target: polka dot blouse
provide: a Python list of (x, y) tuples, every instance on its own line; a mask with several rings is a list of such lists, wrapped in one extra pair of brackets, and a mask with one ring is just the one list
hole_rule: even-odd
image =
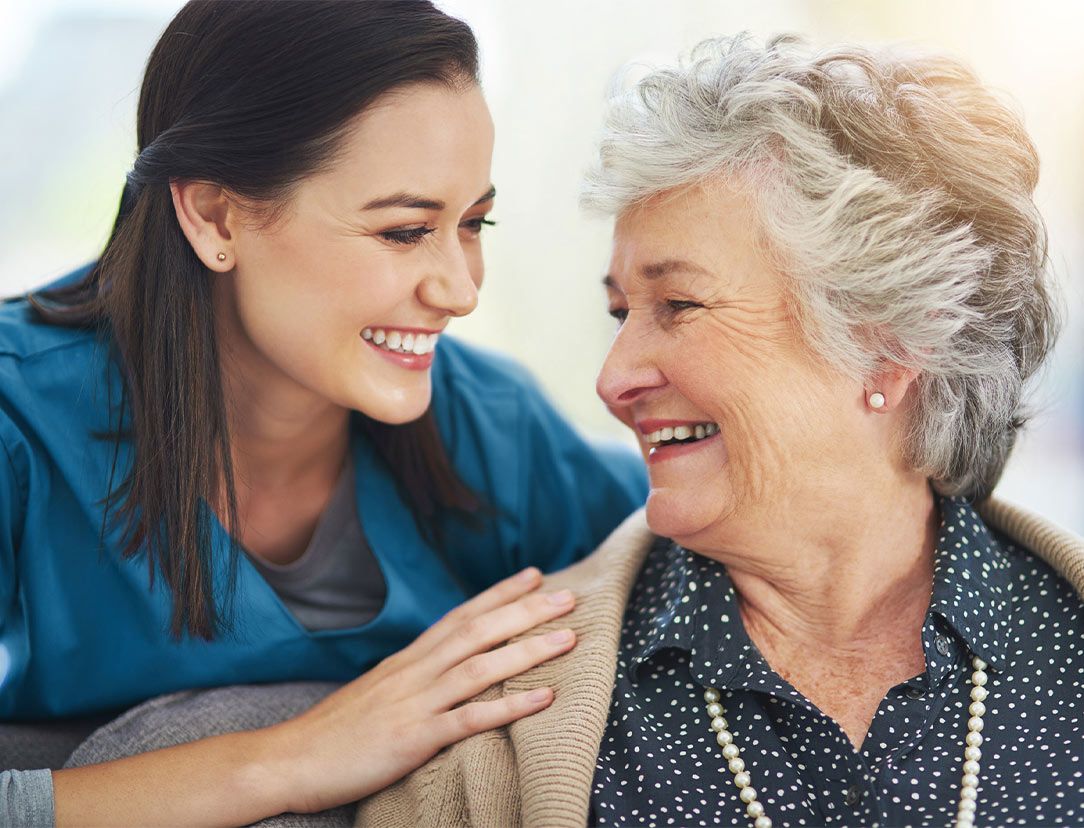
[(770, 668), (744, 630), (732, 584), (723, 565), (663, 540), (651, 550), (632, 594), (622, 630), (613, 700), (592, 786), (591, 822), (600, 825), (752, 825), (707, 719), (703, 691), (708, 685), (720, 688), (725, 714), (766, 814), (776, 826), (947, 826), (954, 823), (958, 803), (973, 654), (990, 664), (975, 825), (1084, 825), (1084, 606), (1071, 587), (1042, 561), (986, 527), (972, 507), (962, 499), (943, 499), (931, 603), (921, 632), (927, 670), (890, 690), (881, 702), (860, 750), (856, 751), (842, 729)]

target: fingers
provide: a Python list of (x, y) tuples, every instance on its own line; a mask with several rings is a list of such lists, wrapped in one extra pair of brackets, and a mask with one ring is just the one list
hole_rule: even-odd
[(468, 658), (449, 672), (439, 685), (441, 699), (431, 699), (445, 709), (474, 696), (493, 685), (520, 674), (533, 667), (572, 649), (576, 639), (572, 629), (563, 629), (529, 638)]
[(425, 650), (446, 636), (451, 628), (492, 610), (512, 602), (537, 589), (542, 580), (541, 572), (535, 567), (529, 567), (516, 574), (497, 583), (450, 611), (439, 621), (417, 638), (413, 646)]
[(481, 732), (503, 726), (544, 709), (553, 702), (553, 693), (548, 687), (529, 691), (495, 700), (470, 703), (444, 713), (437, 717), (431, 730), (433, 738), (437, 740), (436, 750)]
[(512, 638), (570, 612), (575, 607), (575, 600), (569, 589), (553, 593), (535, 593), (450, 627), (442, 638), (435, 643), (426, 659), (427, 666), (439, 676), (479, 653), (483, 653)]

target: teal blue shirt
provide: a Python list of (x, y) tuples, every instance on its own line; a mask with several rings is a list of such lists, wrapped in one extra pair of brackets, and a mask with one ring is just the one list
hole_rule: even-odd
[[(103, 498), (108, 490), (114, 443), (92, 436), (115, 427), (121, 380), (107, 343), (90, 333), (31, 322), (24, 301), (0, 305), (0, 720), (68, 716), (122, 708), (159, 694), (185, 688), (297, 680), (348, 681), (407, 644), (449, 609), (496, 581), (530, 564), (552, 571), (587, 554), (646, 497), (646, 478), (640, 458), (630, 451), (586, 442), (563, 420), (519, 365), (443, 336), (432, 368), (434, 413), (450, 457), (461, 478), (493, 508), (478, 528), (447, 519), (444, 559), (423, 540), (387, 469), (358, 429), (352, 435), (358, 514), (387, 586), (385, 606), (370, 622), (352, 629), (308, 631), (291, 614), (245, 556), (239, 557), (230, 631), (211, 642), (186, 637), (174, 642), (167, 633), (172, 597), (157, 579), (152, 590), (145, 556), (122, 559), (119, 527), (108, 527), (102, 546)], [(224, 584), (229, 562), (227, 533), (214, 523), (215, 584)], [(115, 480), (124, 480), (133, 458), (122, 443)]]

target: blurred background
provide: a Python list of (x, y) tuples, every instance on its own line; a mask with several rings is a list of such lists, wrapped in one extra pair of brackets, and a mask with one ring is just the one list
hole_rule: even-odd
[[(903, 41), (944, 51), (963, 59), (1021, 110), (1044, 164), (1038, 199), (1050, 230), (1052, 258), (1069, 320), (1054, 359), (1034, 392), (1040, 412), (1020, 441), (998, 492), (1084, 534), (1084, 110), (1084, 53), (1078, 42), (1084, 27), (1084, 4), (1055, 0), (1025, 4), (1017, 0), (911, 0), (907, 3), (866, 0), (669, 0), (437, 0), (443, 9), (471, 23), (481, 44), (485, 90), (498, 128), (493, 179), (500, 193), (486, 247), (487, 278), (479, 310), (450, 329), (462, 337), (515, 355), (535, 373), (561, 408), (587, 432), (630, 440), (597, 400), (592, 387), (613, 330), (599, 282), (607, 263), (610, 224), (580, 215), (575, 198), (599, 126), (605, 92), (613, 73), (626, 63), (665, 63), (706, 36), (747, 30), (760, 38), (784, 31), (800, 33), (821, 44), (850, 39), (868, 44)], [(0, 0), (0, 296), (37, 286), (96, 256), (108, 235), (125, 177), (134, 157), (134, 115), (143, 65), (160, 32), (182, 3), (169, 0)]]

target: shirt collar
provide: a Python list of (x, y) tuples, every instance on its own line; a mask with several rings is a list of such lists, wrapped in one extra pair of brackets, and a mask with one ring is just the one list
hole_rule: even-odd
[[(755, 686), (759, 675), (768, 675), (768, 667), (747, 634), (739, 613), (736, 591), (724, 565), (660, 537), (648, 555), (628, 610), (635, 648), (629, 654), (628, 677), (635, 684), (639, 667), (663, 649), (672, 648), (690, 653), (689, 665), (694, 678), (705, 684), (721, 687)], [(933, 588), (929, 612), (941, 616), (966, 647), (996, 669), (1004, 664), (1011, 603), (1009, 595), (1011, 562), (1003, 546), (983, 522), (972, 505), (962, 498), (937, 498), (942, 522), (935, 552)]]
[(633, 639), (638, 644), (629, 654), (628, 677), (635, 685), (639, 668), (661, 650), (671, 648), (690, 653), (689, 666), (693, 677), (705, 685), (724, 687), (745, 685), (753, 674), (762, 672), (766, 665), (746, 632), (739, 613), (736, 593), (725, 566), (716, 561), (688, 550), (666, 539), (660, 539), (649, 554), (628, 609)]
[(972, 505), (965, 498), (939, 498), (941, 522), (935, 557), (934, 576), (930, 612), (941, 616), (972, 653), (996, 668), (1002, 668), (1007, 657), (1007, 645), (1011, 608), (1011, 558), (1001, 542), (984, 523)]

